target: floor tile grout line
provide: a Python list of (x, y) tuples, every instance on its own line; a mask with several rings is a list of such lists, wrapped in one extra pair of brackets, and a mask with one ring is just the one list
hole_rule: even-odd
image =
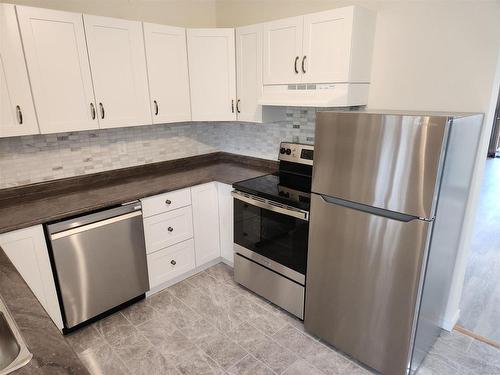
[[(133, 323), (129, 321), (134, 327), (137, 330), (137, 334), (141, 336), (143, 338), (151, 345), (151, 348), (157, 352), (163, 358), (168, 362), (170, 360), (159, 350), (158, 350), (157, 346), (152, 343), (150, 339), (141, 332)], [(176, 371), (180, 374), (182, 373), (178, 370), (178, 364), (176, 363), (172, 364)], [(185, 337), (185, 335), (181, 332), (179, 327), (174, 324), (176, 323), (172, 323), (179, 332)], [(128, 368), (124, 362), (125, 367), (128, 369), (131, 374), (133, 374), (132, 369)], [(150, 319), (140, 324), (144, 324), (149, 322), (154, 319)], [(122, 360), (121, 359), (119, 355), (115, 353), (120, 360)], [(123, 317), (128, 320), (126, 316)], [(112, 350), (114, 351), (113, 347), (111, 346)], [(153, 309), (155, 308), (151, 306)], [(159, 310), (154, 309), (157, 311)], [(198, 348), (196, 345), (195, 346)]]
[[(302, 359), (300, 356), (289, 349), (285, 347), (276, 341), (273, 337), (279, 330), (274, 333), (270, 336), (268, 335), (250, 322), (246, 322), (261, 333), (267, 338), (273, 342), (276, 345), (282, 348), (286, 351), (291, 353), (293, 355), (298, 359)], [(296, 361), (295, 361), (285, 369), (282, 373), (284, 373), (289, 367), (293, 365)], [(258, 361), (259, 359), (254, 356)], [(250, 354), (252, 354), (251, 351)], [(265, 363), (262, 361), (261, 361), (261, 362)]]
[(234, 367), (239, 363), (243, 361), (245, 358), (250, 357), (254, 359), (260, 363), (268, 369), (274, 374), (278, 375), (280, 375), (267, 365), (267, 364), (256, 357), (250, 352), (248, 352), (248, 354), (240, 360), (234, 364), (229, 368), (227, 372), (229, 372), (230, 369)]
[[(197, 321), (202, 320), (204, 320), (214, 328), (222, 335), (227, 338), (228, 337), (225, 333), (218, 329), (218, 327), (213, 324), (202, 314), (200, 313), (195, 309), (186, 304), (186, 303), (179, 298), (174, 295), (167, 290), (171, 295), (181, 303), (194, 312), (200, 317)], [(195, 347), (202, 352), (213, 361), (214, 361), (225, 373), (226, 371), (219, 362), (208, 354), (205, 349), (201, 348), (199, 344), (195, 343), (194, 342)], [(247, 355), (249, 354), (247, 350), (242, 347), (237, 343), (236, 343), (246, 354)], [(181, 328), (177, 326), (180, 332), (184, 334)], [(193, 287), (197, 287), (192, 284), (188, 282), (188, 284), (192, 286)], [(188, 281), (186, 280), (188, 279), (184, 280), (182, 281)], [(201, 271), (204, 272), (206, 271)]]

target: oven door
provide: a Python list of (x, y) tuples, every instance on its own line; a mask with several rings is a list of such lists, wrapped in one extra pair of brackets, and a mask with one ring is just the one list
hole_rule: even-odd
[(253, 196), (249, 194), (236, 191), (232, 193), (234, 198), (234, 235), (235, 251), (241, 255), (294, 281), (302, 285), (305, 285), (305, 276), (307, 256), (309, 220), (309, 213), (305, 211)]

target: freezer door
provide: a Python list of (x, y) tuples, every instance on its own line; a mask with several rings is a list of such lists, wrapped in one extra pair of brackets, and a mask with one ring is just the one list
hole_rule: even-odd
[(317, 114), (312, 191), (314, 192), (420, 217), (434, 217), (433, 206), (442, 152), (445, 142), (448, 117), (437, 117), (390, 115), (384, 115), (368, 113), (336, 112), (321, 112)]
[(329, 198), (314, 194), (312, 198), (306, 290), (305, 326), (307, 331), (323, 339), (340, 350), (386, 375), (405, 375), (411, 348), (411, 340), (421, 273), (427, 247), (427, 238), (432, 224), (421, 220), (402, 217), (397, 215), (393, 218), (380, 216), (381, 212), (374, 214), (328, 202)]

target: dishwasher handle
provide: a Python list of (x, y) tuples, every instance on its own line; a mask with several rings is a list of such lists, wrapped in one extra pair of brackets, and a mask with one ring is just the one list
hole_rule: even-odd
[(70, 229), (64, 231), (51, 234), (51, 239), (52, 241), (69, 236), (83, 232), (101, 227), (119, 222), (124, 220), (128, 220), (138, 216), (142, 216), (142, 211), (135, 211), (130, 213), (129, 213), (103, 220), (99, 221), (89, 224)]
[(52, 235), (72, 229), (80, 228), (85, 226), (121, 216), (130, 213), (137, 212), (142, 213), (142, 208), (141, 204), (138, 200), (134, 202), (130, 202), (120, 206), (103, 210), (89, 214), (68, 219), (53, 223), (47, 225), (47, 230), (49, 235)]

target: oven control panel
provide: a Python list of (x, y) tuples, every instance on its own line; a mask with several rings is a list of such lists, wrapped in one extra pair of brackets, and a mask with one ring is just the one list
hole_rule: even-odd
[(313, 161), (314, 147), (313, 145), (294, 143), (281, 142), (280, 146), (279, 155), (278, 159), (285, 161), (292, 162), (309, 165), (313, 165)]

